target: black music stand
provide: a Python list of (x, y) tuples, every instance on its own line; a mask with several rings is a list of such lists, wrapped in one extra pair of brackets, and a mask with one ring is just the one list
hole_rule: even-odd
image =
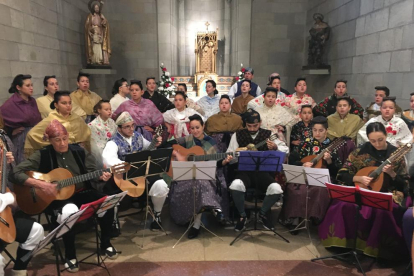
[[(285, 159), (285, 153), (280, 151), (247, 151), (243, 152), (240, 152), (239, 160), (239, 164), (238, 171), (249, 171), (258, 173), (261, 172), (280, 172), (282, 169), (282, 164)], [(253, 222), (253, 228), (246, 228), (246, 227), (242, 230), (240, 232), (230, 244), (233, 245), (240, 237), (244, 232), (253, 231), (270, 231), (281, 238), (286, 242), (289, 243), (289, 240), (288, 240), (274, 230), (260, 229), (257, 228), (258, 205), (258, 201), (257, 197), (258, 193), (258, 182), (256, 179), (255, 184), (255, 191), (254, 195), (255, 201), (255, 216)], [(248, 224), (252, 223), (250, 221)]]
[(79, 211), (73, 214), (67, 218), (58, 226), (52, 231), (41, 241), (39, 243), (33, 250), (25, 255), (20, 259), (24, 262), (28, 261), (31, 258), (45, 248), (48, 244), (52, 243), (54, 245), (55, 257), (55, 261), (57, 273), (60, 276), (61, 271), (59, 267), (59, 256), (57, 244), (57, 240), (65, 234), (70, 231), (75, 224), (81, 217), (87, 209), (87, 208)]
[[(173, 248), (178, 244), (185, 235), (191, 228), (194, 225), (198, 210), (196, 210), (196, 185), (195, 180), (204, 180), (215, 181), (216, 169), (216, 161), (188, 162), (176, 161), (172, 161), (174, 181), (187, 180), (192, 180), (193, 188), (194, 203), (193, 212), (193, 216), (191, 220), (187, 229), (179, 239), (174, 245)], [(221, 238), (210, 230), (201, 222), (201, 227), (216, 237), (222, 240)]]
[[(363, 206), (389, 211), (392, 211), (393, 207), (392, 203), (393, 201), (391, 193), (384, 193), (374, 192), (357, 187), (349, 186), (341, 186), (329, 183), (326, 184), (331, 199), (335, 199), (346, 202), (355, 204), (356, 211), (355, 216), (355, 238), (353, 246), (350, 251), (346, 252), (347, 253), (336, 254), (329, 256), (311, 259), (312, 262), (319, 260), (330, 259), (330, 258), (339, 260), (343, 262), (351, 263), (353, 265), (365, 276), (365, 273), (358, 258), (357, 245), (359, 220), (360, 216), (360, 211)], [(350, 255), (353, 258), (355, 262), (351, 262), (343, 257)]]
[(143, 151), (126, 155), (125, 161), (130, 163), (131, 167), (129, 171), (124, 175), (125, 180), (131, 180), (138, 177), (146, 177), (146, 209), (144, 227), (143, 229), (142, 246), (143, 249), (145, 236), (145, 231), (149, 213), (152, 216), (153, 220), (157, 222), (157, 223), (165, 234), (168, 235), (164, 228), (155, 220), (155, 215), (149, 203), (149, 188), (148, 190), (149, 182), (147, 178), (149, 176), (161, 175), (169, 170), (172, 153), (174, 149), (156, 149), (158, 150), (147, 151)]

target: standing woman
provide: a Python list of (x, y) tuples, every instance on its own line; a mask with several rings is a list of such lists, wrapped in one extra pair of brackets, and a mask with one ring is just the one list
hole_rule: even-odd
[(130, 100), (126, 97), (130, 92), (130, 87), (126, 79), (122, 78), (116, 81), (115, 82), (112, 91), (113, 96), (110, 101), (110, 103), (112, 111), (114, 111), (124, 102), (128, 100)]
[[(401, 227), (403, 215), (407, 208), (412, 205), (412, 200), (408, 195), (407, 170), (405, 160), (401, 159), (383, 167), (384, 181), (382, 192), (388, 192), (393, 193), (393, 211), (388, 211), (362, 206), (357, 229), (355, 223), (355, 216), (356, 208), (354, 204), (333, 199), (324, 220), (319, 227), (319, 236), (324, 247), (351, 247), (357, 238), (357, 250), (361, 251), (366, 255), (383, 259), (390, 259), (401, 260), (402, 256), (410, 256), (405, 245)], [(352, 152), (338, 173), (337, 178), (338, 182), (343, 185), (352, 186), (357, 182), (367, 189), (372, 179), (368, 176), (356, 176), (357, 172), (365, 167), (380, 166), (397, 148), (387, 141), (387, 132), (383, 124), (379, 122), (368, 123), (366, 130), (368, 141)], [(355, 237), (356, 229), (359, 234)]]
[(219, 106), (220, 97), (216, 88), (216, 82), (212, 80), (208, 80), (207, 82), (206, 80), (206, 89), (207, 95), (198, 100), (197, 103), (203, 110), (205, 114), (205, 119), (207, 119), (211, 116), (218, 113), (220, 111)]
[(111, 116), (112, 115), (111, 106), (108, 100), (100, 100), (94, 108), (94, 113), (99, 115), (91, 123), (87, 124), (91, 131), (91, 151), (95, 158), (97, 162), (98, 167), (103, 166), (102, 153), (106, 145), (106, 144), (117, 131), (117, 126)]
[(114, 112), (112, 117), (115, 121), (118, 115), (125, 111), (127, 111), (132, 117), (136, 125), (143, 127), (146, 131), (150, 132), (154, 132), (154, 129), (160, 125), (163, 124), (164, 120), (162, 114), (151, 100), (146, 99), (142, 97), (144, 93), (143, 87), (141, 81), (137, 80), (131, 80), (130, 89), (131, 96), (131, 100), (126, 101), (119, 106)]
[(199, 114), (201, 118), (203, 118), (199, 113), (194, 110), (190, 108), (186, 108), (186, 101), (187, 97), (184, 92), (177, 91), (174, 98), (174, 102), (175, 108), (167, 111), (163, 114), (164, 120), (167, 127), (169, 134), (170, 132), (169, 138), (178, 138), (190, 135), (189, 134), (190, 122), (189, 117), (195, 114)]
[(51, 76), (45, 76), (43, 82), (45, 90), (44, 91), (43, 96), (36, 99), (39, 111), (41, 115), (42, 119), (46, 118), (52, 110), (50, 107), (51, 101), (52, 103), (54, 99), (54, 95), (59, 89), (59, 85), (55, 75)]
[(24, 152), (23, 150), (26, 137), (31, 128), (41, 121), (41, 116), (39, 112), (36, 100), (32, 97), (33, 93), (33, 86), (30, 75), (25, 75), (19, 74), (14, 79), (9, 91), (9, 93), (13, 94), (0, 108), (3, 118), (5, 126), (5, 130), (15, 146), (15, 152), (13, 152), (17, 165), (24, 160)]
[(312, 97), (310, 95), (306, 94), (307, 88), (306, 78), (298, 78), (295, 83), (295, 93), (291, 95), (286, 96), (285, 101), (282, 101), (281, 104), (282, 106), (286, 106), (294, 115), (298, 115), (301, 109), (302, 105), (311, 105), (313, 109), (316, 104)]
[[(219, 221), (223, 221), (228, 215), (229, 204), (228, 199), (227, 187), (222, 168), (224, 165), (228, 164), (232, 157), (228, 156), (223, 160), (217, 161), (217, 167), (216, 176), (212, 176), (213, 180), (196, 180), (195, 187), (192, 180), (179, 181), (172, 184), (169, 195), (170, 201), (170, 210), (171, 216), (175, 223), (180, 224), (188, 223), (192, 219), (194, 201), (197, 214), (194, 225), (188, 233), (188, 238), (192, 239), (198, 236), (200, 230), (201, 222), (202, 212), (207, 210), (212, 211)], [(189, 117), (191, 134), (185, 137), (181, 137), (177, 139), (170, 141), (169, 144), (178, 144), (188, 149), (194, 146), (198, 146), (202, 147), (206, 154), (216, 154), (218, 150), (214, 139), (204, 133), (204, 123), (202, 117), (197, 114)], [(193, 188), (196, 188), (196, 201), (194, 198), (194, 193)], [(172, 154), (178, 154), (176, 151)]]
[(49, 145), (49, 142), (44, 140), (44, 132), (48, 125), (54, 120), (59, 121), (66, 129), (68, 133), (68, 139), (70, 144), (77, 143), (81, 144), (90, 153), (90, 140), (91, 132), (87, 125), (82, 118), (72, 112), (72, 104), (70, 95), (68, 91), (59, 91), (54, 94), (54, 101), (50, 104), (50, 108), (54, 110), (44, 119), (35, 126), (28, 132), (24, 146), (25, 155), (30, 156), (35, 151)]
[(94, 92), (89, 90), (90, 86), (89, 79), (90, 75), (85, 73), (79, 73), (77, 79), (77, 83), (78, 89), (70, 94), (72, 101), (73, 108), (72, 112), (85, 119), (85, 122), (88, 123), (92, 121), (95, 117), (95, 115), (93, 112), (93, 108), (102, 98)]

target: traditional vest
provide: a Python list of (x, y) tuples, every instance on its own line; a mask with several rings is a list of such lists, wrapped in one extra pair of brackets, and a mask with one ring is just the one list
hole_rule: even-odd
[[(262, 129), (260, 128), (258, 133), (255, 139), (253, 140), (248, 130), (247, 129), (243, 129), (236, 132), (236, 139), (238, 143), (239, 147), (245, 147), (249, 144), (253, 144), (255, 145), (262, 141), (266, 140), (267, 139), (271, 136), (271, 131), (269, 130)], [(267, 151), (268, 149), (266, 144), (263, 146), (258, 148), (259, 151)]]
[(115, 143), (118, 147), (118, 157), (119, 159), (124, 161), (126, 155), (132, 153), (140, 151), (143, 149), (143, 139), (142, 135), (135, 131), (133, 136), (132, 137), (132, 145), (129, 144), (122, 135), (118, 132), (110, 139), (110, 141), (114, 141)]
[[(256, 93), (258, 86), (256, 83), (252, 82), (251, 83), (251, 91), (248, 93), (254, 97), (258, 96), (256, 94)], [(233, 96), (235, 97), (240, 96), (242, 92), (241, 91), (241, 86), (242, 82), (238, 82), (237, 85), (237, 93)]]
[[(42, 173), (48, 173), (54, 169), (58, 168), (58, 164), (56, 156), (56, 152), (51, 144), (40, 150), (41, 157), (39, 166), (38, 171)], [(83, 148), (76, 144), (69, 144), (69, 151), (71, 151), (78, 166), (81, 174), (86, 174), (87, 172), (85, 164), (85, 152)], [(92, 188), (90, 181), (85, 181), (86, 188)]]

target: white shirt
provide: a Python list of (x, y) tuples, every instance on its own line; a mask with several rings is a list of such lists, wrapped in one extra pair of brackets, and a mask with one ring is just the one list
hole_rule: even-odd
[[(238, 87), (237, 84), (239, 82), (236, 82), (230, 89), (227, 95), (233, 100), (236, 97), (234, 96), (237, 92)], [(258, 96), (262, 94), (262, 91), (259, 85), (258, 84), (256, 92), (256, 96)]]
[(118, 107), (124, 102), (129, 100), (129, 98), (127, 97), (123, 97), (119, 94), (116, 94), (111, 98), (110, 103), (112, 111), (113, 112), (115, 112)]
[[(237, 132), (232, 135), (231, 140), (228, 147), (227, 152), (235, 152), (238, 147), (239, 149), (239, 145), (237, 141), (237, 137), (236, 136)], [(287, 154), (289, 153), (289, 147), (286, 146), (285, 142), (282, 141), (277, 138), (277, 139), (272, 141), (273, 143), (277, 145), (279, 151), (284, 152)], [(251, 135), (252, 139), (255, 139), (258, 134), (258, 131), (255, 135)]]
[(412, 143), (413, 139), (413, 136), (409, 129), (407, 125), (402, 119), (397, 117), (394, 115), (392, 119), (386, 122), (380, 114), (379, 116), (372, 118), (358, 131), (357, 140), (358, 145), (361, 145), (369, 141), (366, 133), (366, 129), (369, 123), (378, 122), (382, 123), (385, 127), (387, 134), (387, 141), (391, 144), (397, 147), (408, 143)]
[[(117, 164), (124, 162), (118, 158), (118, 145), (113, 141), (108, 141), (103, 151), (102, 155), (104, 164), (108, 167), (111, 167)], [(143, 137), (143, 149), (141, 150), (144, 150), (149, 147), (151, 143)], [(123, 136), (124, 140), (128, 142), (128, 144), (132, 146), (132, 136), (128, 138), (127, 138)], [(137, 135), (135, 133), (135, 131), (133, 135)]]

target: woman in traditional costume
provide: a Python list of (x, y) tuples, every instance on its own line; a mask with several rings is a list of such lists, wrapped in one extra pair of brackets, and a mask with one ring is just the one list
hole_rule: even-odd
[(51, 76), (45, 76), (43, 82), (45, 90), (44, 91), (43, 96), (36, 99), (39, 111), (41, 115), (42, 119), (46, 118), (52, 110), (50, 106), (54, 99), (54, 95), (59, 89), (59, 85), (55, 75)]
[(39, 112), (36, 100), (32, 97), (33, 93), (33, 86), (30, 75), (24, 75), (20, 74), (15, 77), (9, 91), (9, 93), (13, 94), (0, 108), (1, 113), (4, 121), (6, 134), (11, 138), (14, 145), (14, 150), (13, 154), (17, 165), (25, 159), (25, 158), (23, 149), (27, 134), (35, 125), (41, 121), (41, 115)]
[(186, 101), (187, 97), (184, 92), (177, 91), (174, 98), (174, 102), (175, 108), (167, 111), (163, 114), (164, 120), (170, 134), (168, 138), (178, 138), (187, 136), (190, 134), (189, 131), (190, 124), (189, 117), (195, 114), (201, 115), (193, 109), (186, 107)]
[[(170, 214), (175, 223), (180, 224), (188, 223), (193, 218), (194, 201), (196, 205), (195, 208), (197, 215), (193, 226), (188, 233), (188, 238), (192, 239), (197, 237), (200, 231), (202, 212), (208, 211), (212, 211), (219, 221), (224, 222), (224, 219), (228, 217), (229, 204), (228, 199), (227, 186), (222, 169), (233, 157), (228, 156), (223, 160), (217, 161), (217, 168), (216, 175), (212, 176), (213, 180), (196, 180), (195, 186), (192, 180), (173, 182), (170, 188), (169, 198), (170, 200)], [(214, 139), (204, 133), (204, 122), (200, 115), (196, 114), (189, 117), (191, 134), (184, 137), (178, 138), (169, 142), (169, 144), (178, 144), (188, 149), (194, 146), (199, 146), (203, 148), (206, 154), (214, 154), (219, 152)], [(194, 198), (194, 192), (193, 188), (195, 188), (195, 193), (196, 201)], [(180, 154), (175, 152), (172, 154)]]
[(111, 109), (113, 112), (124, 102), (129, 100), (128, 96), (127, 98), (126, 96), (131, 93), (130, 92), (130, 86), (127, 81), (126, 79), (122, 78), (116, 81), (115, 82), (112, 91), (113, 96), (110, 101)]
[(298, 115), (301, 109), (302, 104), (303, 105), (310, 105), (315, 108), (316, 103), (310, 95), (306, 94), (307, 88), (306, 79), (304, 78), (298, 78), (295, 83), (295, 93), (291, 95), (286, 96), (285, 100), (280, 102), (281, 106), (283, 106), (289, 109), (290, 112), (294, 115)]
[(69, 134), (68, 138), (70, 144), (79, 143), (89, 152), (91, 151), (90, 146), (91, 131), (82, 118), (72, 112), (72, 106), (70, 94), (66, 91), (59, 91), (54, 94), (54, 100), (50, 106), (53, 110), (48, 116), (48, 117), (39, 122), (36, 126), (31, 129), (27, 135), (24, 147), (25, 154), (29, 156), (35, 151), (44, 147), (50, 145), (49, 141), (45, 141), (43, 135), (47, 126), (55, 119), (61, 123), (67, 130)]
[(90, 123), (88, 125), (91, 131), (91, 152), (95, 157), (98, 167), (102, 167), (103, 163), (102, 157), (102, 153), (106, 145), (106, 144), (117, 131), (117, 126), (114, 121), (111, 117), (112, 112), (110, 102), (106, 100), (101, 100), (94, 108), (94, 112), (99, 115)]
[[(250, 94), (251, 88), (251, 81), (249, 80), (243, 80), (241, 86), (241, 95), (234, 98), (231, 108), (233, 113), (240, 115), (246, 112), (248, 108), (248, 104), (255, 98)], [(263, 98), (261, 94), (258, 98), (261, 98), (263, 103)]]
[[(312, 137), (307, 139), (299, 145), (299, 150), (292, 152), (289, 158), (289, 164), (306, 167), (312, 167), (313, 163), (309, 162), (304, 163), (300, 160), (311, 155), (318, 155), (331, 144), (331, 140), (327, 137), (328, 129), (328, 123), (325, 117), (318, 116), (311, 120)], [(287, 225), (292, 229), (299, 224), (299, 218), (306, 218), (306, 206), (307, 188), (305, 185), (292, 183), (287, 185), (284, 194), (284, 202), (280, 220), (283, 224)], [(315, 222), (318, 223), (323, 220), (330, 201), (326, 188), (314, 186), (308, 186), (308, 196), (311, 200), (308, 201), (307, 216)], [(325, 152), (323, 156), (323, 161), (328, 169), (332, 180), (336, 177), (337, 172), (342, 165), (336, 152)], [(291, 234), (297, 235), (298, 231), (291, 231)]]
[(219, 105), (220, 97), (216, 88), (216, 82), (212, 80), (207, 80), (206, 83), (206, 89), (207, 95), (203, 97), (199, 100), (197, 101), (197, 105), (201, 107), (204, 112), (204, 118), (207, 119), (211, 116), (218, 113), (219, 111)]
[(93, 112), (93, 108), (102, 98), (94, 92), (90, 91), (89, 74), (79, 73), (77, 80), (78, 89), (70, 94), (72, 102), (72, 112), (81, 117), (84, 118), (86, 123), (91, 122), (96, 117)]
[[(356, 205), (334, 199), (331, 203), (324, 220), (319, 227), (319, 235), (325, 247), (352, 247), (356, 238), (357, 249), (369, 256), (385, 259), (399, 259), (403, 256), (408, 256), (408, 252), (405, 246), (401, 226), (403, 215), (408, 206), (412, 206), (412, 200), (408, 196), (407, 170), (405, 160), (403, 158), (386, 166), (381, 170), (384, 174), (384, 182), (382, 192), (393, 192), (393, 211), (388, 211), (362, 206), (359, 218), (358, 229), (356, 229), (355, 219)], [(343, 185), (353, 186), (356, 181), (367, 190), (373, 178), (366, 176), (356, 176), (357, 172), (363, 168), (381, 165), (397, 148), (387, 141), (387, 130), (381, 122), (374, 122), (367, 125), (366, 132), (369, 140), (350, 154), (347, 160), (338, 173), (337, 178), (338, 182)]]

